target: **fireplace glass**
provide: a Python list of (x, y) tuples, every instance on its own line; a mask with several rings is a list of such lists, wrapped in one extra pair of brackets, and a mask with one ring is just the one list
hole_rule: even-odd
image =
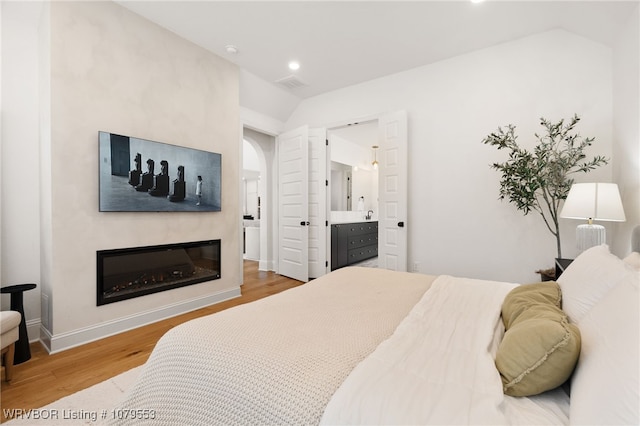
[(153, 246), (97, 251), (97, 306), (172, 289), (221, 278), (220, 267), (220, 240), (203, 241)]

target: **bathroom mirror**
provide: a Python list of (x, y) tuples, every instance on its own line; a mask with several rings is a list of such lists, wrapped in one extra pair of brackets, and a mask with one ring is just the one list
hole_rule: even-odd
[(353, 167), (345, 164), (334, 161), (331, 161), (331, 180), (332, 184), (331, 189), (331, 211), (352, 211), (352, 195), (353, 191), (352, 189)]
[(369, 210), (377, 211), (378, 187), (378, 173), (371, 163), (376, 158), (372, 147), (378, 144), (378, 124), (376, 120), (330, 129), (328, 130), (331, 158), (331, 211), (357, 211), (360, 207), (365, 213)]

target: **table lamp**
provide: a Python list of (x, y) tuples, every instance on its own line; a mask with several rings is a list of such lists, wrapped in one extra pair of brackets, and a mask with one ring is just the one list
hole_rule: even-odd
[(606, 232), (604, 226), (593, 224), (593, 221), (617, 221), (622, 222), (626, 220), (617, 184), (609, 183), (577, 183), (572, 186), (562, 209), (560, 217), (574, 219), (587, 219), (589, 223), (579, 225), (576, 230), (577, 248), (582, 251), (594, 246), (604, 244), (606, 240)]

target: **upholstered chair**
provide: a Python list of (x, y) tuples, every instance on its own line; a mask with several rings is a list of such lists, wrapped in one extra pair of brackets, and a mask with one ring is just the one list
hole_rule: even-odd
[(14, 311), (0, 311), (0, 343), (2, 364), (5, 366), (5, 378), (7, 382), (11, 382), (13, 371), (14, 356), (15, 348), (15, 343), (19, 337), (19, 325), (21, 321), (21, 313)]

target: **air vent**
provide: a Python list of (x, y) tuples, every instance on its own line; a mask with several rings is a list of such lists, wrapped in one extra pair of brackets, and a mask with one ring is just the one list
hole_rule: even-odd
[(286, 77), (285, 77), (276, 81), (275, 83), (280, 85), (288, 89), (295, 89), (303, 87), (308, 86), (308, 84), (299, 79), (297, 76), (291, 75)]

